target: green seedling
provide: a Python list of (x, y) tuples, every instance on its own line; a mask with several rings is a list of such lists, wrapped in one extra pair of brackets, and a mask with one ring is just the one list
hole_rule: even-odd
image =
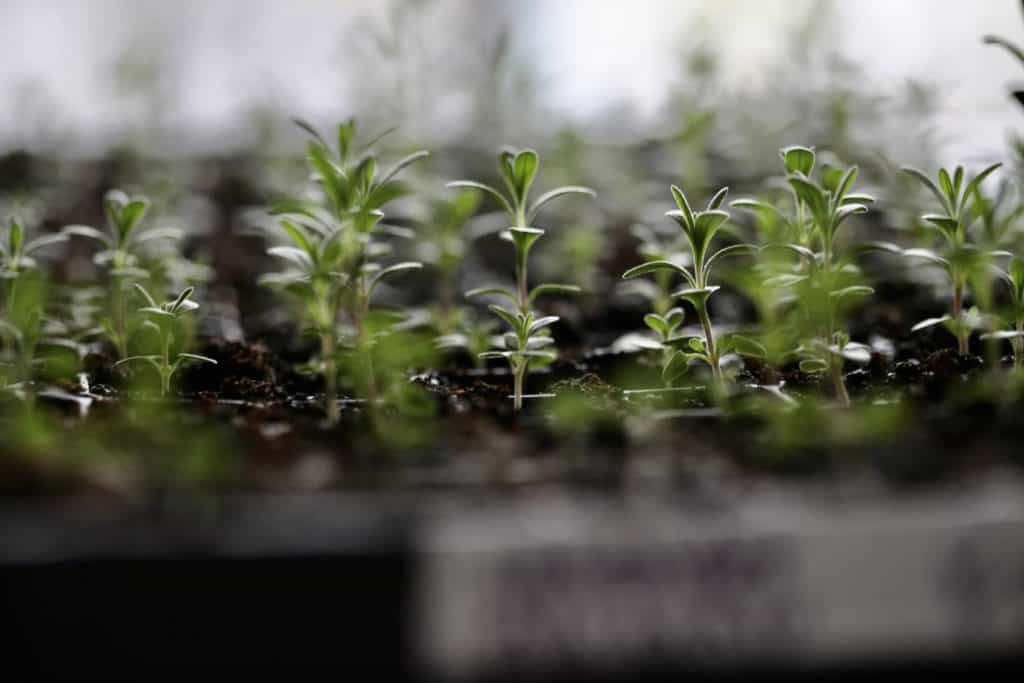
[(190, 299), (194, 291), (192, 287), (185, 288), (173, 299), (167, 302), (158, 304), (147, 290), (140, 283), (134, 283), (134, 288), (148, 304), (137, 310), (146, 318), (141, 326), (156, 333), (159, 343), (159, 354), (129, 356), (119, 360), (116, 365), (141, 361), (148, 362), (157, 372), (160, 378), (161, 396), (169, 393), (171, 378), (184, 363), (193, 362), (217, 364), (214, 359), (191, 353), (174, 350), (176, 335), (180, 334), (178, 322), (183, 314), (197, 310), (200, 305)]
[(968, 230), (971, 219), (971, 204), (979, 194), (981, 183), (1002, 164), (997, 163), (989, 166), (968, 180), (963, 167), (959, 166), (951, 173), (944, 168), (939, 170), (936, 183), (920, 170), (908, 167), (902, 170), (915, 178), (931, 192), (938, 201), (942, 213), (927, 213), (920, 218), (924, 224), (938, 233), (941, 238), (938, 249), (915, 248), (903, 250), (903, 255), (943, 268), (952, 289), (951, 309), (948, 315), (919, 322), (911, 329), (916, 332), (942, 323), (957, 337), (959, 353), (967, 353), (970, 334), (977, 326), (964, 307), (969, 281), (981, 279), (993, 258), (1009, 254), (981, 248), (971, 242)]
[(503, 358), (509, 363), (514, 379), (513, 403), (515, 411), (521, 410), (524, 381), (531, 361), (551, 361), (556, 356), (548, 347), (554, 343), (545, 329), (558, 320), (557, 316), (538, 316), (531, 310), (536, 299), (542, 295), (579, 293), (580, 287), (567, 284), (541, 284), (529, 289), (528, 260), (531, 249), (545, 231), (531, 226), (539, 211), (550, 202), (560, 197), (575, 194), (594, 196), (593, 190), (579, 186), (564, 186), (545, 192), (530, 204), (529, 193), (539, 167), (539, 157), (536, 151), (527, 149), (517, 151), (506, 149), (499, 153), (499, 171), (507, 190), (507, 194), (483, 183), (466, 180), (450, 182), (449, 187), (477, 189), (490, 196), (504, 209), (513, 224), (501, 236), (513, 244), (515, 253), (516, 290), (493, 286), (466, 291), (466, 297), (493, 295), (506, 299), (512, 310), (493, 304), (488, 308), (511, 328), (511, 332), (504, 336), (504, 349), (482, 353), (481, 359)]
[(1004, 179), (998, 184), (995, 194), (986, 194), (980, 186), (975, 189), (971, 208), (972, 215), (976, 216), (979, 228), (979, 242), (989, 249), (1005, 249), (1011, 247), (1020, 240), (1019, 226), (1024, 213), (1024, 205), (1010, 180)]
[[(812, 175), (817, 158), (814, 148), (799, 146), (791, 146), (779, 150), (793, 212), (788, 214), (772, 203), (753, 199), (738, 199), (730, 203), (732, 207), (748, 210), (754, 214), (758, 229), (767, 242), (793, 244), (811, 248), (821, 239), (821, 232), (807, 198), (789, 179), (797, 174), (809, 180)], [(845, 201), (849, 204), (872, 202), (872, 198), (866, 195), (847, 194)], [(834, 182), (839, 179), (834, 175), (838, 169), (826, 167), (823, 175), (829, 175)]]
[(1019, 257), (1012, 257), (1006, 270), (995, 268), (999, 279), (1007, 285), (1010, 297), (1010, 304), (1007, 313), (1012, 329), (995, 331), (982, 336), (982, 339), (1009, 340), (1013, 349), (1014, 367), (1019, 371), (1024, 365), (1024, 260)]
[(26, 239), (25, 229), (19, 221), (13, 218), (9, 221), (6, 234), (0, 241), (0, 291), (2, 295), (3, 307), (0, 312), (0, 384), (20, 383), (31, 378), (32, 368), (35, 363), (35, 351), (42, 334), (43, 282), (37, 270), (38, 264), (35, 257), (44, 248), (67, 241), (67, 236), (57, 233)]
[(62, 232), (66, 235), (75, 235), (98, 241), (103, 248), (93, 256), (95, 264), (107, 270), (110, 280), (110, 314), (101, 323), (121, 358), (127, 357), (129, 352), (129, 341), (134, 331), (127, 307), (127, 301), (130, 285), (150, 278), (150, 272), (141, 266), (144, 246), (158, 240), (180, 240), (184, 233), (178, 228), (144, 228), (142, 224), (150, 205), (147, 198), (140, 196), (131, 197), (117, 188), (105, 193), (104, 208), (107, 224), (107, 232), (85, 225), (67, 225)]
[(688, 268), (673, 260), (652, 260), (626, 271), (622, 277), (628, 279), (651, 274), (669, 272), (682, 278), (687, 287), (672, 294), (673, 298), (688, 301), (697, 312), (703, 331), (703, 338), (679, 336), (677, 331), (684, 318), (683, 310), (678, 307), (663, 314), (653, 313), (645, 316), (645, 323), (658, 334), (665, 352), (662, 363), (662, 380), (669, 385), (686, 371), (689, 360), (696, 359), (705, 362), (710, 368), (716, 387), (722, 387), (721, 357), (730, 352), (753, 355), (763, 355), (763, 349), (754, 341), (738, 335), (728, 335), (716, 340), (708, 309), (708, 300), (720, 287), (709, 283), (713, 264), (725, 256), (756, 251), (754, 246), (746, 244), (734, 244), (712, 252), (711, 245), (716, 235), (729, 218), (728, 212), (720, 208), (727, 195), (727, 188), (723, 188), (714, 195), (703, 211), (693, 211), (683, 191), (674, 184), (670, 190), (679, 208), (667, 213), (682, 229), (690, 249), (692, 267)]
[(844, 359), (863, 363), (871, 356), (863, 345), (852, 342), (840, 326), (844, 307), (852, 299), (872, 295), (874, 290), (857, 282), (858, 270), (854, 264), (841, 258), (837, 252), (837, 236), (839, 228), (850, 216), (867, 212), (873, 196), (851, 192), (858, 173), (856, 166), (845, 169), (824, 165), (814, 179), (816, 155), (811, 147), (789, 147), (780, 151), (788, 173), (787, 180), (796, 200), (800, 243), (769, 245), (790, 251), (799, 257), (799, 266), (796, 271), (773, 276), (768, 284), (792, 289), (810, 336), (795, 352), (805, 370), (827, 370), (831, 376), (836, 397), (845, 405), (850, 403), (843, 373)]
[(417, 244), (417, 255), (421, 261), (433, 267), (437, 274), (438, 282), (437, 328), (442, 336), (454, 333), (460, 317), (456, 298), (457, 282), (459, 271), (466, 253), (466, 240), (464, 234), (467, 223), (476, 212), (482, 200), (482, 193), (468, 188), (457, 193), (450, 199), (440, 199), (432, 202), (430, 215), (421, 232)]
[[(638, 242), (637, 252), (646, 262), (659, 261), (670, 261), (684, 267), (692, 265), (691, 255), (688, 251), (685, 235), (674, 228), (669, 235), (651, 226), (639, 223), (631, 226), (630, 233)], [(677, 288), (677, 277), (671, 269), (662, 269), (652, 273), (649, 279), (631, 279), (623, 282), (621, 290), (627, 294), (636, 294), (647, 300), (654, 313), (664, 316), (675, 307), (672, 294)]]
[(435, 346), (441, 351), (462, 350), (469, 354), (478, 368), (484, 363), (482, 357), (494, 344), (495, 331), (498, 326), (497, 320), (489, 319), (478, 321), (472, 318), (467, 317), (460, 320), (457, 330), (437, 337), (435, 337)]
[(44, 235), (26, 241), (24, 228), (16, 219), (11, 218), (9, 222), (7, 232), (4, 238), (0, 240), (0, 277), (9, 283), (16, 280), (24, 271), (36, 268), (38, 264), (33, 256), (44, 248), (67, 241), (67, 236), (60, 233)]
[[(342, 344), (352, 347), (361, 358), (366, 380), (365, 390), (371, 402), (377, 397), (370, 350), (375, 336), (366, 323), (373, 294), (384, 279), (396, 274), (423, 267), (419, 262), (400, 262), (385, 267), (378, 261), (390, 253), (390, 245), (374, 240), (381, 234), (410, 238), (409, 231), (381, 224), (382, 208), (391, 201), (409, 192), (396, 178), (403, 169), (428, 155), (425, 150), (409, 154), (383, 173), (378, 173), (376, 157), (366, 151), (376, 140), (357, 148), (355, 141), (356, 124), (353, 119), (337, 126), (337, 140), (335, 149), (308, 124), (297, 122), (312, 138), (308, 145), (306, 159), (321, 193), (316, 200), (289, 199), (278, 202), (270, 208), (291, 244), (269, 248), (268, 253), (285, 261), (289, 267), (286, 271), (264, 276), (261, 281), (299, 297), (319, 339), (325, 386), (325, 406), (328, 422), (336, 422), (339, 416), (337, 401), (338, 359)], [(352, 331), (347, 336), (339, 335), (339, 319), (344, 312)]]

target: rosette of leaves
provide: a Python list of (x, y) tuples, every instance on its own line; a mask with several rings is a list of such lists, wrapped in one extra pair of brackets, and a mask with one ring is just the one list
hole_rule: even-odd
[(999, 278), (1007, 287), (1009, 294), (1009, 305), (1006, 311), (1006, 323), (1011, 329), (999, 330), (983, 335), (982, 339), (1009, 340), (1013, 349), (1014, 363), (1015, 369), (1020, 370), (1024, 365), (1024, 259), (1014, 256), (1010, 261), (1006, 270), (995, 268), (996, 272)]
[(199, 304), (190, 298), (194, 291), (194, 287), (188, 287), (183, 290), (172, 300), (158, 304), (150, 293), (140, 283), (134, 283), (134, 288), (147, 304), (137, 310), (145, 318), (142, 327), (151, 331), (156, 335), (159, 347), (158, 353), (153, 354), (129, 356), (118, 361), (117, 365), (135, 362), (145, 362), (150, 364), (159, 375), (161, 395), (166, 395), (169, 390), (172, 377), (183, 364), (193, 362), (216, 364), (216, 360), (200, 355), (180, 350), (181, 336), (179, 321), (184, 314), (199, 309)]
[(104, 210), (107, 226), (107, 231), (84, 225), (69, 225), (62, 230), (63, 234), (81, 236), (98, 242), (103, 248), (93, 256), (94, 262), (106, 271), (110, 279), (110, 314), (101, 321), (101, 325), (112, 342), (121, 358), (127, 357), (129, 341), (135, 330), (135, 321), (129, 319), (127, 304), (128, 291), (131, 284), (148, 279), (151, 273), (142, 266), (142, 251), (146, 245), (158, 240), (180, 240), (184, 235), (180, 229), (168, 227), (143, 227), (143, 221), (150, 207), (148, 199), (142, 196), (130, 196), (119, 189), (111, 189), (104, 197)]
[(940, 236), (939, 244), (935, 249), (915, 248), (902, 250), (903, 255), (941, 268), (948, 279), (952, 292), (950, 312), (943, 316), (922, 321), (913, 326), (913, 332), (944, 324), (957, 339), (960, 353), (967, 353), (970, 334), (979, 327), (979, 314), (963, 309), (969, 283), (986, 280), (992, 260), (1010, 253), (982, 248), (972, 242), (968, 230), (972, 217), (972, 203), (978, 195), (982, 182), (1002, 165), (997, 163), (987, 167), (979, 173), (968, 179), (963, 166), (958, 166), (951, 174), (945, 167), (939, 170), (936, 182), (918, 169), (905, 166), (904, 171), (915, 178), (934, 195), (942, 211), (921, 216), (922, 222)]
[[(429, 155), (425, 150), (409, 154), (384, 171), (379, 173), (375, 156), (367, 150), (376, 140), (357, 148), (355, 141), (356, 123), (351, 119), (337, 126), (336, 144), (333, 148), (315, 129), (301, 121), (296, 123), (312, 136), (305, 156), (320, 194), (314, 199), (285, 199), (270, 207), (290, 244), (271, 247), (267, 252), (287, 263), (286, 271), (262, 276), (261, 281), (300, 298), (307, 319), (320, 340), (320, 354), (325, 384), (325, 405), (328, 422), (338, 420), (337, 390), (339, 354), (346, 349), (358, 353), (365, 371), (365, 390), (371, 402), (376, 396), (371, 350), (375, 335), (384, 332), (379, 325), (367, 325), (372, 296), (384, 279), (400, 272), (422, 268), (422, 263), (410, 261), (384, 265), (380, 261), (391, 253), (391, 245), (378, 239), (383, 235), (411, 238), (408, 230), (382, 224), (383, 207), (410, 190), (396, 178), (409, 165)], [(349, 327), (346, 335), (340, 335), (340, 317), (344, 312)]]
[(866, 362), (871, 355), (863, 345), (851, 341), (841, 324), (846, 307), (852, 300), (873, 294), (873, 289), (860, 283), (856, 265), (838, 255), (836, 238), (840, 227), (850, 216), (867, 212), (873, 196), (852, 192), (857, 175), (857, 166), (845, 169), (825, 164), (814, 179), (816, 157), (813, 148), (793, 147), (782, 151), (790, 174), (787, 180), (810, 222), (812, 237), (807, 244), (789, 244), (777, 245), (794, 253), (800, 258), (800, 267), (796, 272), (774, 276), (771, 285), (781, 284), (795, 292), (795, 300), (810, 337), (796, 349), (796, 355), (803, 359), (801, 365), (804, 370), (827, 370), (831, 376), (836, 397), (844, 404), (849, 405), (849, 397), (845, 384), (843, 372), (844, 361)]
[(756, 247), (746, 244), (733, 244), (714, 251), (711, 247), (714, 238), (729, 218), (728, 212), (720, 208), (728, 193), (728, 188), (722, 188), (709, 201), (704, 210), (694, 211), (682, 190), (673, 184), (670, 190), (679, 208), (665, 214), (676, 222), (682, 230), (690, 249), (693, 265), (689, 268), (671, 260), (652, 260), (628, 270), (621, 277), (628, 279), (668, 271), (680, 277), (687, 287), (673, 293), (673, 298), (688, 301), (696, 311), (703, 329), (703, 338), (680, 336), (676, 333), (684, 318), (682, 309), (673, 309), (662, 315), (655, 313), (645, 316), (645, 323), (658, 334), (665, 352), (662, 363), (662, 377), (666, 384), (670, 384), (685, 372), (690, 360), (697, 359), (708, 364), (717, 387), (722, 385), (721, 357), (731, 352), (747, 355), (763, 355), (763, 349), (756, 342), (739, 335), (729, 335), (716, 339), (712, 326), (708, 309), (708, 300), (720, 287), (710, 283), (712, 267), (718, 260), (726, 256), (755, 251)]
[(448, 183), (448, 187), (476, 189), (495, 200), (510, 218), (511, 226), (500, 235), (514, 246), (516, 286), (514, 290), (498, 286), (482, 287), (465, 292), (468, 298), (490, 295), (504, 299), (511, 306), (490, 305), (489, 309), (511, 329), (503, 338), (504, 348), (483, 353), (480, 358), (504, 358), (509, 363), (514, 379), (513, 403), (516, 411), (521, 410), (523, 386), (531, 361), (551, 361), (556, 356), (550, 348), (553, 342), (546, 329), (559, 319), (555, 316), (537, 316), (532, 309), (536, 300), (542, 295), (578, 293), (581, 289), (575, 285), (551, 283), (529, 287), (528, 260), (532, 248), (545, 231), (532, 225), (540, 210), (556, 198), (571, 195), (595, 195), (592, 189), (580, 186), (563, 186), (541, 194), (531, 203), (528, 197), (539, 167), (539, 155), (532, 149), (517, 150), (505, 149), (500, 152), (498, 159), (499, 172), (507, 192), (477, 181), (461, 180)]

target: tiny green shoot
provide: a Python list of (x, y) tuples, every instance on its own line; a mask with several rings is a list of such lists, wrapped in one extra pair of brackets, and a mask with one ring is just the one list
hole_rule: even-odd
[(903, 250), (904, 255), (942, 268), (952, 288), (950, 315), (921, 321), (912, 328), (916, 332), (942, 323), (957, 337), (959, 353), (967, 353), (970, 334), (976, 327), (964, 307), (969, 281), (980, 273), (986, 271), (991, 259), (1002, 253), (980, 248), (971, 242), (968, 230), (972, 217), (971, 208), (979, 194), (981, 183), (1002, 164), (991, 165), (968, 179), (963, 166), (958, 166), (951, 174), (945, 167), (939, 170), (936, 183), (918, 168), (906, 167), (902, 170), (916, 179), (934, 195), (940, 207), (940, 213), (931, 213), (920, 216), (923, 223), (941, 236), (940, 245), (937, 249), (915, 248)]
[(141, 327), (156, 333), (159, 343), (159, 353), (153, 354), (129, 356), (118, 361), (116, 365), (141, 361), (148, 362), (156, 371), (160, 378), (161, 395), (166, 395), (169, 391), (172, 377), (183, 364), (189, 362), (199, 362), (216, 364), (216, 360), (196, 354), (180, 351), (174, 351), (174, 347), (180, 333), (178, 322), (183, 314), (197, 310), (200, 305), (190, 299), (194, 291), (194, 287), (187, 287), (171, 300), (158, 304), (150, 293), (140, 284), (136, 282), (132, 285), (147, 304), (137, 310), (146, 318)]

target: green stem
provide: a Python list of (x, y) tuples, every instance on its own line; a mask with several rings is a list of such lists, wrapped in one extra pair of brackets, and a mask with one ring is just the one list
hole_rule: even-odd
[(706, 302), (696, 308), (701, 321), (705, 338), (705, 345), (712, 373), (713, 380), (718, 388), (723, 387), (723, 378), (710, 319), (707, 309), (707, 305)]
[(325, 411), (328, 423), (333, 424), (337, 422), (340, 416), (337, 398), (336, 337), (332, 330), (321, 334), (321, 354), (324, 364), (324, 391)]
[(365, 320), (369, 312), (369, 297), (365, 289), (365, 278), (361, 278), (358, 297), (352, 317), (353, 323), (356, 328), (356, 345), (363, 359), (366, 376), (366, 397), (371, 408), (375, 405), (378, 393), (373, 363), (371, 345), (365, 327)]
[(1019, 370), (1024, 364), (1024, 335), (1024, 318), (1018, 318), (1016, 322), (1016, 329), (1018, 336), (1014, 338), (1013, 344), (1014, 362), (1015, 368)]
[(513, 368), (514, 382), (514, 393), (513, 397), (514, 403), (514, 412), (519, 413), (522, 408), (523, 388), (525, 376), (528, 366), (528, 362), (520, 362), (517, 366)]
[(170, 334), (162, 334), (161, 344), (162, 348), (162, 368), (160, 373), (161, 377), (161, 395), (166, 396), (169, 391), (170, 386), (171, 370), (169, 358), (170, 344)]
[(123, 278), (119, 276), (114, 276), (114, 284), (112, 294), (112, 314), (114, 329), (114, 337), (113, 341), (120, 358), (124, 358), (128, 357), (126, 324), (125, 322), (126, 314), (124, 308), (124, 294), (123, 290), (124, 284)]
[(969, 349), (968, 343), (969, 339), (969, 331), (960, 328), (962, 310), (964, 293), (964, 284), (958, 280), (954, 285), (952, 308), (952, 314), (953, 320), (958, 326), (958, 331), (957, 335), (958, 343), (958, 349), (961, 354), (967, 354)]
[(838, 400), (845, 406), (849, 406), (851, 402), (845, 383), (842, 370), (843, 366), (842, 355), (829, 353), (829, 364), (835, 392)]
[[(851, 402), (845, 383), (843, 372), (844, 360), (841, 353), (833, 353), (830, 347), (836, 339), (835, 329), (836, 325), (836, 304), (832, 303), (829, 310), (828, 325), (825, 339), (826, 343), (828, 363), (836, 397), (845, 406), (849, 406)], [(826, 256), (824, 263), (826, 269), (830, 268), (830, 262)]]

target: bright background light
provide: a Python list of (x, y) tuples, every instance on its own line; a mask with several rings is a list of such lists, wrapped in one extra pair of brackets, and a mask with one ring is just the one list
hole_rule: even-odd
[[(376, 0), (44, 0), (5, 0), (0, 7), (5, 43), (0, 70), (0, 147), (32, 146), (45, 139), (67, 139), (72, 149), (87, 150), (118, 136), (128, 124), (151, 109), (173, 130), (188, 131), (189, 143), (214, 145), (234, 138), (242, 113), (262, 105), (313, 118), (337, 116), (359, 105), (352, 87), (379, 78), (374, 69), (352, 61), (352, 52), (373, 43), (367, 28), (384, 26), (389, 9)], [(682, 49), (707, 43), (721, 49), (721, 88), (771, 88), (765, 67), (792, 46), (792, 32), (809, 10), (830, 13), (829, 32), (822, 42), (863, 66), (865, 82), (876, 89), (897, 88), (907, 77), (937, 83), (943, 96), (942, 137), (949, 140), (948, 153), (988, 153), (1004, 145), (1007, 132), (1024, 125), (1024, 114), (1007, 95), (1007, 83), (1024, 78), (1024, 69), (1003, 52), (980, 43), (986, 32), (1024, 41), (1024, 24), (1016, 0), (965, 2), (961, 0), (840, 0), (824, 4), (793, 0), (531, 0), (512, 3), (441, 0), (433, 23), (411, 28), (411, 35), (429, 51), (431, 43), (472, 41), (474, 32), (445, 20), (471, 13), (481, 26), (500, 17), (508, 18), (515, 53), (537, 78), (538, 96), (558, 118), (581, 123), (614, 107), (623, 107), (644, 120), (658, 117), (670, 88), (678, 84)], [(127, 53), (163, 64), (160, 98), (147, 102), (114, 88), (113, 65)], [(458, 108), (460, 99), (449, 94), (442, 107)], [(429, 64), (430, 70), (461, 67), (456, 63)]]

